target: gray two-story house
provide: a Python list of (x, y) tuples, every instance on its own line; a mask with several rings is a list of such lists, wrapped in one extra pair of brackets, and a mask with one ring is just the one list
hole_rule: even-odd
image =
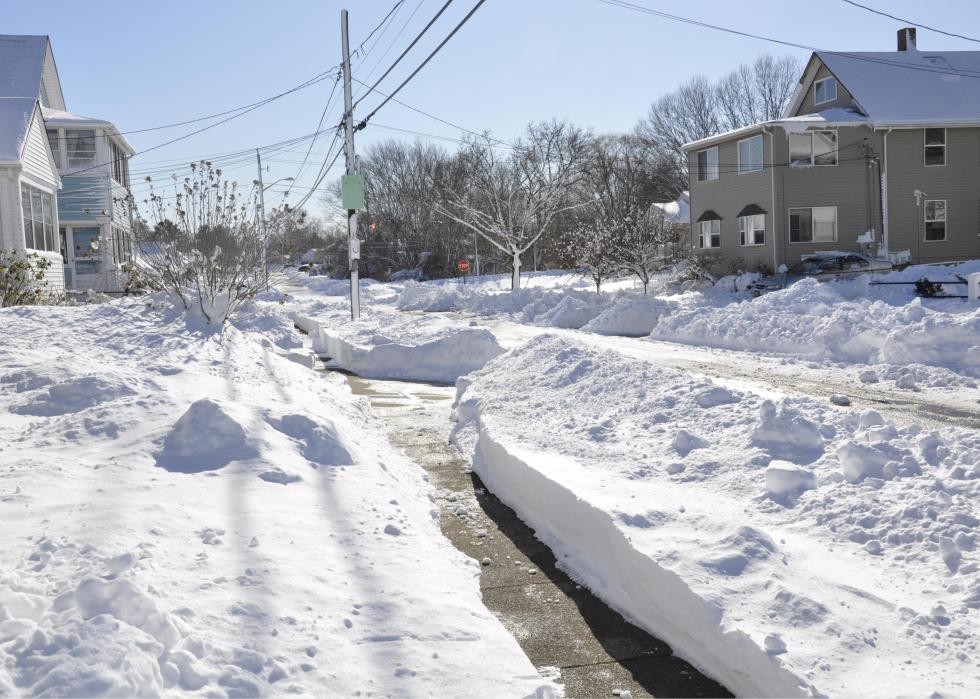
[(898, 51), (865, 53), (816, 52), (810, 58), (784, 118), (755, 124), (685, 145), (689, 165), (692, 252), (715, 257), (718, 268), (775, 269), (818, 251), (858, 251), (896, 262), (936, 262), (980, 258), (980, 51), (931, 52), (916, 50), (914, 28), (899, 31)]

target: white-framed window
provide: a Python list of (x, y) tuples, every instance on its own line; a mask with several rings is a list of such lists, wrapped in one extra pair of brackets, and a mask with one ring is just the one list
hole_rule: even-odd
[(738, 141), (738, 170), (739, 174), (760, 171), (763, 169), (763, 138), (761, 134), (745, 139)]
[(757, 246), (765, 244), (765, 214), (756, 214), (754, 215), (739, 217), (740, 243), (743, 246)]
[(78, 167), (91, 165), (95, 162), (96, 148), (96, 136), (94, 130), (66, 130), (65, 135), (67, 146), (67, 151), (68, 167)]
[(946, 200), (925, 200), (924, 205), (924, 217), (925, 221), (924, 230), (924, 240), (927, 242), (937, 242), (946, 240), (946, 227), (947, 215)]
[(944, 166), (946, 163), (946, 128), (927, 128), (923, 130), (924, 134), (924, 166)]
[(112, 178), (124, 186), (129, 187), (129, 182), (128, 159), (123, 149), (113, 141), (109, 140), (110, 147), (111, 171)]
[(55, 203), (52, 195), (21, 182), (21, 193), (25, 244), (26, 248), (35, 250), (58, 251), (58, 242), (55, 236), (54, 221)]
[(838, 144), (837, 132), (832, 130), (810, 131), (802, 133), (790, 133), (789, 137), (790, 155), (790, 166), (836, 166), (838, 162)]
[(833, 77), (828, 77), (823, 79), (819, 80), (814, 83), (814, 104), (818, 105), (836, 100), (837, 98), (837, 80)]
[(791, 243), (830, 242), (837, 242), (837, 207), (832, 205), (827, 207), (805, 207), (789, 209), (789, 238)]
[(700, 232), (699, 239), (699, 246), (701, 249), (714, 248), (720, 248), (721, 220), (708, 220), (699, 222), (699, 228)]
[(697, 163), (698, 181), (704, 181), (717, 180), (719, 176), (718, 148), (716, 146), (697, 152)]

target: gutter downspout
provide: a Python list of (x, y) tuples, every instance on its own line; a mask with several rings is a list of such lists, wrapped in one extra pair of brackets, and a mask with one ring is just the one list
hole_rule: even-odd
[(771, 205), (773, 229), (772, 232), (773, 256), (773, 274), (777, 272), (778, 268), (776, 222), (776, 218), (775, 175), (775, 164), (774, 133), (771, 131), (769, 126), (763, 126), (762, 131), (770, 137), (770, 163), (771, 185)]
[(888, 189), (887, 179), (888, 165), (888, 136), (893, 129), (889, 128), (884, 134), (883, 141), (883, 166), (880, 171), (881, 187), (882, 229), (882, 238), (881, 249), (878, 254), (883, 254), (887, 260), (890, 248), (889, 241)]

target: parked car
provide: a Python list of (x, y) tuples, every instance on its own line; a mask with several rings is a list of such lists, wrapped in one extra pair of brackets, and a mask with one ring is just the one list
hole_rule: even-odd
[(303, 273), (310, 273), (312, 268), (312, 263), (303, 263), (298, 266), (297, 271)]
[(833, 252), (831, 253), (818, 253), (806, 256), (783, 273), (761, 278), (748, 286), (749, 291), (755, 295), (783, 289), (804, 278), (814, 278), (820, 281), (854, 277), (869, 272), (891, 270), (891, 263), (883, 260), (874, 259), (858, 253), (844, 252)]

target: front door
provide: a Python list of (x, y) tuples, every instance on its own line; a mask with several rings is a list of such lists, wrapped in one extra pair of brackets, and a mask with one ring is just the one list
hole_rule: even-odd
[(101, 274), (103, 265), (100, 236), (101, 231), (97, 225), (93, 227), (72, 227), (72, 257), (75, 277), (93, 276)]

